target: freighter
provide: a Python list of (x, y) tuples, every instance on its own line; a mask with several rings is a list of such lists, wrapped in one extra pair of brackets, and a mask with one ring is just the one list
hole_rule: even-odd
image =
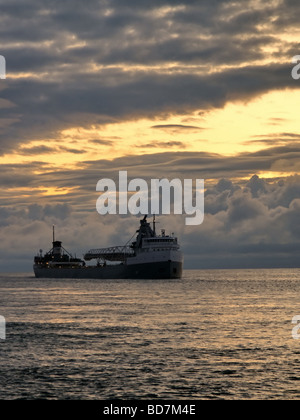
[[(34, 259), (33, 269), (36, 277), (43, 278), (116, 279), (170, 279), (181, 278), (182, 274), (183, 260), (183, 255), (180, 249), (177, 239), (174, 235), (166, 235), (165, 230), (161, 228), (161, 234), (157, 236), (155, 226), (155, 216), (153, 219), (153, 225), (152, 229), (146, 215), (140, 220), (140, 224), (135, 241), (130, 244), (99, 249), (92, 249), (87, 252), (82, 259), (74, 257), (62, 247), (62, 242), (55, 240), (55, 234), (53, 226), (53, 236), (52, 249), (43, 255), (41, 251)], [(86, 261), (96, 260), (96, 265), (88, 265)]]

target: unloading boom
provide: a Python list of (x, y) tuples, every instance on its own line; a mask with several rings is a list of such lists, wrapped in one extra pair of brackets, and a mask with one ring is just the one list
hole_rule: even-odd
[(98, 249), (92, 249), (87, 252), (84, 256), (84, 259), (87, 261), (94, 259), (99, 259), (111, 261), (124, 261), (129, 257), (134, 255), (134, 250), (128, 245), (124, 245), (126, 246), (116, 246)]

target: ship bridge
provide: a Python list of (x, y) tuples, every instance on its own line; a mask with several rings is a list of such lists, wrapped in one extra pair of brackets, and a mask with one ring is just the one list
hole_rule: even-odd
[(134, 254), (134, 250), (128, 245), (124, 245), (126, 246), (116, 246), (104, 248), (96, 249), (92, 249), (87, 252), (84, 256), (84, 259), (88, 261), (94, 259), (98, 259), (112, 261), (125, 261), (127, 257), (133, 256)]

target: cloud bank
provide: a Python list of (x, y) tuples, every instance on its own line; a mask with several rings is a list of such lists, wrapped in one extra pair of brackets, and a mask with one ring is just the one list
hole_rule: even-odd
[[(300, 176), (296, 175), (282, 180), (269, 182), (254, 175), (242, 184), (223, 178), (211, 184), (205, 194), (205, 215), (203, 224), (192, 228), (185, 226), (184, 215), (159, 216), (160, 228), (166, 228), (168, 233), (175, 232), (179, 237), (185, 257), (185, 268), (204, 268), (295, 267), (299, 265), (300, 237), (299, 219), (300, 215)], [(139, 217), (112, 215), (101, 216), (94, 210), (89, 210), (68, 204), (39, 205), (33, 204), (17, 209), (13, 207), (1, 207), (0, 253), (2, 267), (8, 269), (21, 267), (31, 269), (32, 250), (45, 249), (51, 246), (52, 224), (56, 225), (58, 234), (67, 249), (80, 255), (90, 248), (125, 244), (134, 233), (138, 224)]]

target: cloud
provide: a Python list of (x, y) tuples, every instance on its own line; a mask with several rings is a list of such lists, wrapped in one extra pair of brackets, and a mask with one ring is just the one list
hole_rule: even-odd
[(196, 126), (187, 125), (179, 124), (162, 124), (158, 125), (155, 125), (151, 127), (151, 128), (163, 130), (164, 131), (173, 133), (173, 134), (182, 132), (186, 131), (195, 132), (202, 130), (203, 128)]
[(280, 133), (274, 133), (259, 135), (255, 135), (253, 137), (252, 135), (253, 139), (245, 141), (244, 144), (260, 143), (263, 144), (270, 146), (274, 146), (285, 145), (291, 146), (299, 144), (300, 137), (300, 133), (284, 132)]
[(161, 148), (165, 148), (167, 149), (175, 147), (176, 148), (184, 149), (187, 147), (186, 143), (184, 143), (180, 141), (154, 141), (150, 143), (147, 143), (137, 146), (139, 148)]
[(50, 205), (48, 204), (44, 206), (37, 204), (32, 204), (28, 206), (28, 210), (27, 215), (29, 219), (36, 220), (43, 220), (48, 217), (51, 217), (63, 220), (69, 217), (71, 213), (71, 206), (66, 203), (62, 204)]
[[(188, 262), (195, 267), (225, 267), (229, 268), (236, 267), (299, 267), (298, 257), (300, 248), (300, 233), (297, 222), (300, 215), (300, 177), (292, 177), (280, 182), (270, 183), (254, 176), (247, 183), (245, 187), (235, 186), (228, 184), (228, 188), (220, 191), (216, 186), (206, 193), (205, 203), (209, 202), (209, 206), (205, 205), (206, 213), (203, 223), (196, 232), (190, 232), (184, 240)], [(198, 257), (198, 266), (194, 263)], [(197, 241), (197, 237), (202, 239)]]
[[(300, 234), (299, 222), (300, 212), (300, 176), (295, 176), (274, 182), (269, 182), (254, 175), (244, 184), (226, 179), (219, 180), (208, 188), (205, 195), (205, 214), (204, 221), (200, 226), (187, 227), (184, 223), (184, 215), (159, 216), (160, 228), (166, 228), (166, 232), (175, 232), (179, 237), (185, 257), (185, 268), (250, 267), (299, 266)], [(134, 233), (138, 224), (139, 217), (128, 215), (119, 216), (115, 215), (100, 216), (95, 209), (87, 209), (71, 204), (57, 202), (56, 204), (30, 204), (19, 208), (10, 206), (0, 207), (1, 226), (0, 235), (0, 247), (1, 263), (3, 267), (13, 268), (20, 255), (27, 259), (27, 267), (31, 269), (32, 259), (35, 249), (51, 247), (52, 225), (56, 225), (56, 236), (62, 240), (65, 247), (80, 256), (89, 248), (125, 244)]]
[[(60, 83), (32, 79), (25, 82), (21, 80), (10, 81), (1, 95), (16, 104), (15, 108), (3, 109), (3, 118), (9, 118), (11, 122), (8, 127), (3, 127), (1, 142), (2, 153), (6, 153), (9, 149), (14, 148), (17, 142), (56, 138), (59, 134), (59, 130), (69, 128), (77, 124), (78, 119), (82, 116), (82, 125), (110, 122), (111, 118), (126, 119), (156, 116), (163, 112), (172, 113), (183, 113), (201, 109), (221, 108), (229, 101), (249, 99), (273, 89), (286, 88), (292, 83), (286, 76), (289, 69), (285, 64), (276, 66), (250, 67), (224, 71), (215, 75), (158, 75), (151, 71), (135, 74), (134, 78), (129, 77), (121, 70), (110, 70), (108, 75), (105, 70), (97, 77), (93, 74), (86, 74), (82, 81), (82, 75), (73, 76), (69, 79), (64, 80), (63, 90)], [(185, 130), (184, 126), (170, 127), (160, 128), (175, 130)], [(115, 80), (114, 85), (106, 81), (111, 77)]]
[(26, 147), (22, 147), (17, 150), (16, 152), (21, 155), (27, 155), (31, 156), (35, 155), (52, 154), (64, 152), (75, 154), (81, 154), (85, 153), (85, 150), (76, 149), (63, 146), (55, 147), (56, 146), (51, 146), (51, 147), (43, 145), (39, 145), (39, 146)]
[[(100, 178), (113, 178), (117, 183), (119, 170), (127, 170), (129, 178), (140, 178), (142, 173), (144, 178), (148, 181), (152, 178), (180, 178), (205, 179), (210, 192), (213, 181), (218, 182), (214, 188), (219, 188), (221, 193), (225, 194), (237, 190), (237, 185), (228, 186), (228, 179), (241, 185), (245, 185), (246, 181), (239, 181), (255, 174), (277, 171), (290, 176), (290, 172), (299, 173), (300, 145), (296, 144), (273, 147), (251, 153), (241, 153), (235, 156), (223, 156), (216, 153), (184, 151), (182, 145), (175, 145), (171, 142), (162, 143), (158, 147), (166, 146), (168, 151), (161, 153), (151, 153), (126, 156), (114, 159), (108, 159), (82, 160), (71, 168), (60, 168), (50, 165), (46, 162), (36, 161), (24, 164), (0, 164), (0, 198), (2, 204), (26, 205), (36, 202), (42, 204), (53, 203), (57, 200), (88, 209), (94, 209), (94, 204), (96, 197), (95, 185)], [(254, 193), (255, 188), (259, 192), (261, 180), (252, 180), (247, 187)], [(158, 144), (143, 145), (152, 148)], [(174, 146), (175, 150), (168, 150)], [(214, 204), (209, 202), (209, 206)]]
[(113, 140), (101, 139), (89, 139), (91, 140), (87, 140), (91, 143), (97, 144), (98, 145), (111, 146), (113, 144)]
[(70, 153), (75, 154), (84, 154), (86, 150), (80, 149), (71, 148), (63, 146), (59, 146), (57, 149), (58, 152), (61, 151)]
[[(70, 128), (80, 121), (83, 126), (144, 117), (156, 117), (164, 113), (174, 114), (223, 108), (230, 101), (250, 99), (274, 89), (297, 88), (290, 75), (291, 65), (283, 51), (278, 48), (278, 30), (282, 17), (282, 4), (240, 1), (183, 2), (179, 1), (130, 2), (130, 6), (117, 0), (90, 1), (88, 7), (77, 0), (58, 3), (39, 3), (29, 0), (25, 9), (21, 0), (3, 0), (0, 21), (0, 35), (3, 42), (3, 53), (7, 62), (7, 78), (2, 84), (1, 99), (11, 106), (1, 109), (0, 134), (0, 153), (4, 154), (21, 143), (37, 140), (56, 139), (62, 129)], [(285, 13), (286, 28), (290, 33), (296, 23), (291, 8), (286, 8)], [(164, 126), (160, 129), (181, 130), (202, 129), (182, 125)], [(272, 51), (267, 62), (265, 50)], [(287, 44), (284, 51), (293, 45)]]
[(39, 145), (41, 146), (24, 147), (20, 148), (17, 150), (18, 154), (25, 155), (36, 155), (53, 153), (57, 151), (57, 149), (56, 148), (43, 145)]

